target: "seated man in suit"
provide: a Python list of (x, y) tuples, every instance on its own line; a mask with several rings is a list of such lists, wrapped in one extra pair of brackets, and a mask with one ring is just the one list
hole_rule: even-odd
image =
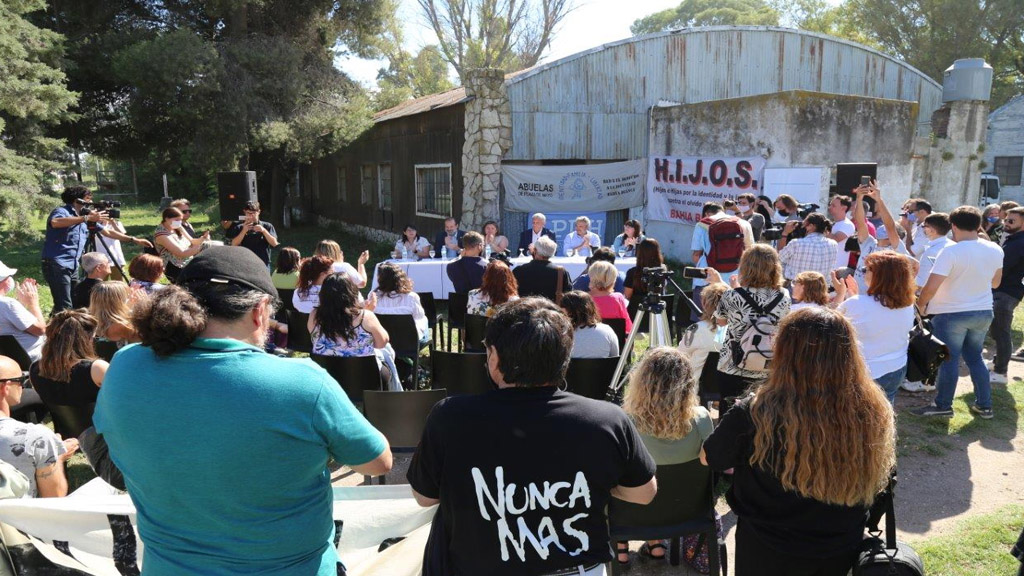
[(564, 268), (551, 264), (550, 259), (557, 250), (557, 244), (549, 238), (543, 237), (536, 242), (532, 251), (533, 260), (525, 264), (516, 267), (513, 272), (518, 284), (520, 297), (524, 298), (528, 296), (543, 296), (553, 301), (557, 301), (559, 278), (561, 274), (561, 292), (572, 290), (570, 277)]
[(564, 256), (571, 256), (571, 251), (575, 251), (575, 255), (588, 257), (592, 256), (594, 250), (601, 246), (601, 240), (599, 236), (590, 230), (591, 220), (585, 216), (579, 216), (575, 221), (575, 230), (567, 234), (564, 240)]
[(446, 269), (449, 278), (452, 282), (455, 293), (466, 294), (471, 290), (481, 287), (483, 275), (488, 262), (480, 256), (484, 249), (484, 239), (479, 233), (471, 231), (465, 234), (462, 240), (463, 249), (462, 255), (459, 259), (447, 264)]
[(449, 217), (444, 221), (444, 230), (438, 232), (432, 245), (436, 250), (438, 258), (445, 259), (445, 249), (448, 253), (447, 258), (454, 258), (462, 252), (464, 239), (466, 232), (459, 229), (457, 221), (453, 218)]
[(523, 231), (520, 236), (518, 250), (515, 255), (532, 253), (534, 243), (541, 237), (548, 237), (553, 241), (557, 242), (554, 232), (546, 227), (546, 216), (539, 212), (532, 215), (532, 228)]

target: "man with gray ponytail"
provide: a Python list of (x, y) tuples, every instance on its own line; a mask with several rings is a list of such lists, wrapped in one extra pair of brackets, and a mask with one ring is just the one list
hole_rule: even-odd
[(282, 359), (263, 352), (271, 317), (279, 302), (268, 269), (256, 255), (243, 247), (212, 247), (197, 255), (180, 273), (177, 286), (169, 286), (138, 306), (132, 319), (143, 342), (122, 349), (108, 371), (94, 414), (95, 429), (104, 437), (138, 512), (138, 531), (146, 547), (144, 570), (147, 575), (338, 574), (338, 559), (334, 545), (333, 496), (327, 464), (331, 458), (364, 475), (385, 475), (393, 460), (387, 442), (354, 407), (335, 380), (308, 359)]

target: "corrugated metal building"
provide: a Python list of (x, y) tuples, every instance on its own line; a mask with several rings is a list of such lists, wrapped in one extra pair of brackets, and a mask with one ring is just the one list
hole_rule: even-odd
[[(595, 48), (508, 76), (506, 82), (512, 117), (512, 144), (503, 161), (510, 163), (537, 164), (599, 163), (647, 157), (650, 110), (660, 102), (685, 103), (703, 102), (797, 90), (910, 101), (919, 103), (918, 124), (925, 130), (933, 111), (941, 105), (942, 86), (913, 67), (869, 48), (845, 40), (800, 30), (769, 27), (728, 26), (688, 29), (628, 39)], [(378, 127), (411, 116), (437, 114), (437, 109), (460, 104), (459, 91), (453, 91), (438, 103), (435, 95), (381, 113), (376, 120)], [(392, 200), (398, 223), (415, 213), (415, 189), (396, 189)], [(391, 177), (397, 182), (399, 170), (410, 172), (405, 181), (413, 182), (413, 165), (436, 150), (405, 150), (406, 165), (391, 164)], [(526, 214), (504, 212), (502, 228), (510, 234), (525, 227)], [(626, 212), (608, 214), (607, 231), (618, 231)], [(380, 163), (394, 162), (389, 155), (402, 144), (376, 148), (383, 155), (373, 161)], [(341, 210), (327, 216), (360, 223)], [(331, 158), (342, 163), (348, 153), (345, 149)], [(453, 216), (460, 216), (460, 206), (452, 205)], [(327, 178), (333, 171), (321, 171), (320, 178)], [(322, 182), (321, 188), (336, 186)], [(334, 211), (322, 204), (318, 209)], [(451, 157), (453, 167), (460, 160)]]
[(1024, 95), (1017, 95), (1001, 107), (991, 113), (988, 118), (987, 144), (984, 157), (987, 165), (984, 171), (999, 176), (1001, 184), (1000, 200), (1011, 200), (1024, 203), (1024, 182), (1021, 177), (1024, 172)]

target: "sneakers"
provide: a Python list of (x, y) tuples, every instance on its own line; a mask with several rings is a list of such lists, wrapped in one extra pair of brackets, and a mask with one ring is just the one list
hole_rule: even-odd
[(970, 411), (974, 414), (983, 419), (993, 419), (993, 412), (991, 408), (988, 409), (982, 408), (975, 404), (970, 405)]
[(920, 392), (925, 391), (926, 386), (922, 382), (918, 381), (910, 382), (912, 381), (905, 381), (899, 386), (904, 390), (908, 392)]
[(985, 367), (990, 371), (994, 371), (994, 360), (987, 360), (985, 363)]
[(933, 404), (928, 405), (910, 409), (908, 412), (917, 416), (952, 416), (954, 413), (952, 409), (942, 409)]
[(990, 383), (995, 384), (1007, 384), (1008, 379), (1006, 374), (1000, 374), (994, 371), (990, 370), (989, 375), (990, 379)]
[(1023, 348), (1011, 354), (1010, 360), (1017, 361), (1024, 361), (1024, 348)]

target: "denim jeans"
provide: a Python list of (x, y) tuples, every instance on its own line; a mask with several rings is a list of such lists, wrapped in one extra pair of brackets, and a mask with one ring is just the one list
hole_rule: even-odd
[(895, 405), (895, 401), (900, 385), (903, 381), (907, 371), (907, 366), (905, 365), (901, 368), (883, 375), (874, 380), (882, 389), (885, 393), (891, 404)]
[(932, 318), (933, 332), (936, 337), (946, 344), (950, 351), (950, 358), (940, 366), (936, 384), (937, 390), (935, 401), (936, 406), (943, 409), (951, 409), (959, 376), (959, 364), (962, 356), (967, 365), (975, 392), (975, 403), (981, 408), (990, 409), (992, 404), (990, 379), (982, 354), (984, 340), (993, 319), (993, 313), (990, 309), (951, 313), (937, 314)]
[(1020, 301), (1003, 292), (993, 292), (993, 301), (994, 315), (990, 330), (991, 335), (996, 345), (993, 371), (1003, 375), (1007, 374), (1008, 364), (1013, 350), (1011, 326), (1015, 309)]
[(46, 259), (42, 260), (42, 270), (44, 278), (50, 290), (53, 300), (53, 308), (51, 314), (55, 314), (63, 310), (72, 308), (72, 292), (74, 287), (78, 282), (78, 273), (77, 268), (72, 270), (61, 266), (55, 260)]

